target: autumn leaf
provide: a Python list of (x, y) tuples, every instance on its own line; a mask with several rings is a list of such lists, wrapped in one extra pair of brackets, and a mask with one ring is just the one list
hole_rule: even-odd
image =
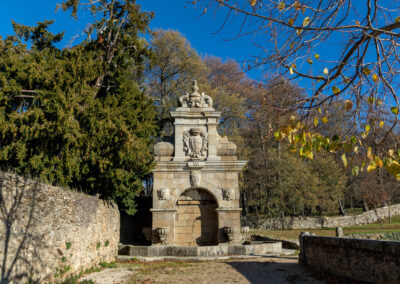
[(281, 11), (285, 9), (285, 3), (282, 1), (281, 1), (278, 6), (279, 11)]
[(316, 116), (314, 119), (314, 126), (317, 127), (318, 125), (318, 119)]
[(345, 100), (344, 107), (345, 110), (350, 111), (352, 109), (353, 105), (352, 101), (348, 100)]
[(257, 0), (250, 0), (250, 5), (253, 6), (256, 4)]
[(378, 82), (378, 76), (375, 74), (373, 74), (372, 79), (375, 83)]
[(333, 94), (337, 94), (341, 91), (340, 90), (338, 87), (334, 86), (333, 85), (332, 90)]
[(380, 128), (383, 128), (384, 124), (384, 121), (381, 121), (379, 125)]
[(363, 72), (366, 76), (370, 75), (371, 72), (369, 68), (365, 67), (364, 69), (363, 67)]
[(319, 54), (315, 54), (314, 57), (316, 57), (314, 58), (318, 60), (320, 57), (320, 55)]
[(391, 112), (397, 115), (398, 113), (398, 108), (396, 107), (391, 107)]
[(370, 125), (367, 124), (365, 127), (365, 129), (367, 132), (370, 131)]
[(352, 173), (354, 176), (358, 176), (359, 172), (359, 167), (358, 166), (354, 166), (352, 169)]
[(307, 61), (307, 63), (311, 64), (309, 65), (313, 64), (313, 62), (311, 58), (308, 58)]
[(329, 72), (328, 68), (324, 68), (323, 70), (323, 74), (327, 76), (329, 73)]
[(399, 23), (400, 21), (400, 16), (395, 19), (395, 23)]
[(309, 25), (310, 21), (310, 19), (311, 18), (307, 17), (305, 19), (304, 17), (303, 24), (304, 28), (305, 27)]
[(328, 123), (329, 121), (330, 120), (326, 117), (324, 117), (321, 119), (323, 123)]
[(342, 154), (341, 158), (345, 168), (346, 166), (347, 168), (347, 159), (345, 154)]
[(293, 73), (293, 68), (291, 67), (290, 66), (289, 71), (292, 76), (294, 72)]
[(288, 25), (293, 25), (294, 23), (294, 19), (292, 18), (290, 18), (288, 22), (290, 24)]

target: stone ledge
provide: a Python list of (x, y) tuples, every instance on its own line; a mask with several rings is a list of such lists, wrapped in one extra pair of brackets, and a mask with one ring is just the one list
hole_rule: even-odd
[(231, 256), (238, 255), (263, 255), (271, 253), (278, 254), (282, 253), (282, 242), (263, 242), (263, 243), (244, 245), (232, 245), (222, 244), (214, 246), (185, 247), (173, 246), (144, 246), (122, 245), (119, 249), (119, 256), (147, 256), (151, 257), (166, 256), (180, 256), (184, 257), (188, 256), (197, 257), (209, 257), (229, 255)]

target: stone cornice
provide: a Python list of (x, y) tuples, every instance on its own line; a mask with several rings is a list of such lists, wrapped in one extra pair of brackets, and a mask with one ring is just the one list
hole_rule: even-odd
[[(239, 171), (246, 165), (247, 161), (241, 160), (237, 160), (229, 161), (221, 160), (209, 161), (201, 161), (201, 171), (203, 172), (214, 171), (212, 172), (225, 171)], [(158, 161), (156, 166), (153, 172), (183, 172), (190, 171), (190, 167), (192, 167), (193, 161)]]

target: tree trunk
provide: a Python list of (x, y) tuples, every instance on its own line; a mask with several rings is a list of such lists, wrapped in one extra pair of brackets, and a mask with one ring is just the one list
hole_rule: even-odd
[(346, 212), (341, 199), (340, 201), (339, 199), (339, 211), (342, 216), (346, 216)]

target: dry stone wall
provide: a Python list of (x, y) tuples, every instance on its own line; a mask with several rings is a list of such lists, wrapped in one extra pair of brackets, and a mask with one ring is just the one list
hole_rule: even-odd
[(271, 230), (301, 229), (315, 229), (324, 228), (345, 227), (363, 225), (373, 223), (378, 221), (378, 217), (383, 218), (389, 217), (389, 213), (392, 216), (400, 215), (400, 203), (389, 207), (385, 207), (379, 208), (375, 211), (371, 210), (358, 215), (350, 216), (326, 217), (295, 217), (273, 218), (262, 219), (247, 217), (242, 218), (242, 224), (255, 228)]
[(44, 184), (39, 182), (9, 174), (0, 172), (0, 274), (1, 278), (0, 283), (26, 283), (28, 279), (41, 283), (56, 282), (95, 266), (101, 262), (109, 262), (114, 261), (117, 254), (120, 227), (119, 214), (117, 206), (94, 197)]
[(362, 283), (400, 283), (400, 242), (371, 240), (352, 239), (344, 238), (321, 237), (306, 235), (300, 236), (301, 249), (299, 259), (300, 262), (307, 265), (311, 270), (331, 276), (337, 276), (342, 277), (351, 281), (362, 281)]

